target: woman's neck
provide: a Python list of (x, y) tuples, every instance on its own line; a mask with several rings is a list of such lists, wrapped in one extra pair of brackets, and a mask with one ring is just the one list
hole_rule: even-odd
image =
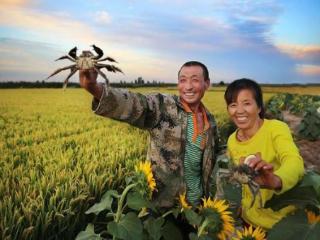
[(260, 117), (250, 129), (239, 129), (237, 132), (237, 137), (239, 141), (246, 141), (253, 137), (257, 132), (259, 130), (263, 123), (263, 119), (260, 119)]

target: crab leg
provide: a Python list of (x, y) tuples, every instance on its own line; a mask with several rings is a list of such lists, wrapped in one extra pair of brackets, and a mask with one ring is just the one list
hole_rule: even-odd
[(73, 67), (75, 68), (72, 68), (70, 73), (64, 81), (63, 89), (65, 89), (67, 86), (69, 78), (78, 70), (77, 67)]
[(223, 199), (224, 197), (223, 183), (221, 177), (217, 177), (216, 182), (216, 189), (215, 198), (219, 199)]
[(110, 57), (106, 57), (102, 59), (100, 59), (96, 62), (101, 62), (102, 61), (109, 60), (107, 61), (118, 63), (116, 60)]
[(227, 169), (222, 169), (220, 168), (217, 173), (216, 178), (216, 191), (215, 198), (219, 199), (223, 199), (224, 197), (224, 191), (223, 186), (224, 182), (223, 179), (225, 178), (229, 178), (230, 176), (230, 171)]
[(98, 68), (94, 67), (94, 68), (98, 73), (100, 75), (105, 79), (107, 85), (109, 85), (109, 81), (105, 74)]
[(113, 65), (105, 64), (99, 64), (99, 62), (96, 66), (100, 69), (101, 68), (106, 68), (107, 70), (116, 73), (114, 72), (119, 72), (123, 73), (122, 70)]
[(253, 181), (250, 183), (252, 184), (248, 184), (250, 191), (253, 197), (253, 199), (251, 203), (250, 208), (252, 207), (256, 199), (256, 196), (259, 192), (260, 202), (260, 206), (262, 206), (261, 194), (259, 189), (259, 185)]
[(56, 61), (64, 59), (68, 59), (73, 62), (77, 61), (71, 57), (67, 55), (66, 55), (64, 56), (63, 56), (55, 60)]
[(65, 67), (61, 68), (58, 69), (54, 72), (48, 77), (45, 79), (48, 79), (58, 73), (64, 70), (71, 69), (75, 67), (77, 65), (75, 64)]

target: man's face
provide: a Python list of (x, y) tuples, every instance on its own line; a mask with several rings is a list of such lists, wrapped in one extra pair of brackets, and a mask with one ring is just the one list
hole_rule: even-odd
[(205, 92), (208, 88), (210, 83), (208, 79), (206, 81), (204, 78), (203, 71), (201, 67), (199, 66), (185, 66), (181, 68), (178, 78), (178, 89), (180, 96), (191, 108), (193, 107), (197, 107), (199, 104)]

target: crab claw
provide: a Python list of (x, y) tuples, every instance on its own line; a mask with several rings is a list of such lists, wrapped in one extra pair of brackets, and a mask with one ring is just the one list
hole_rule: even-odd
[(77, 48), (78, 47), (75, 47), (71, 49), (68, 54), (69, 54), (72, 58), (77, 59), (77, 54), (76, 56)]
[(94, 58), (97, 59), (98, 59), (102, 57), (103, 55), (103, 50), (98, 47), (97, 46), (93, 44), (94, 45), (91, 45), (96, 53), (99, 55)]

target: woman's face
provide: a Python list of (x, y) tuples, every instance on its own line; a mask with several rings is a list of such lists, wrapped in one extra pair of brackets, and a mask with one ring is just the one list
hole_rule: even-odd
[(242, 89), (238, 94), (238, 96), (235, 102), (230, 103), (227, 108), (228, 110), (229, 116), (239, 129), (245, 130), (249, 130), (253, 128), (260, 119), (259, 114), (261, 110), (257, 105), (253, 94), (251, 90), (247, 89)]

